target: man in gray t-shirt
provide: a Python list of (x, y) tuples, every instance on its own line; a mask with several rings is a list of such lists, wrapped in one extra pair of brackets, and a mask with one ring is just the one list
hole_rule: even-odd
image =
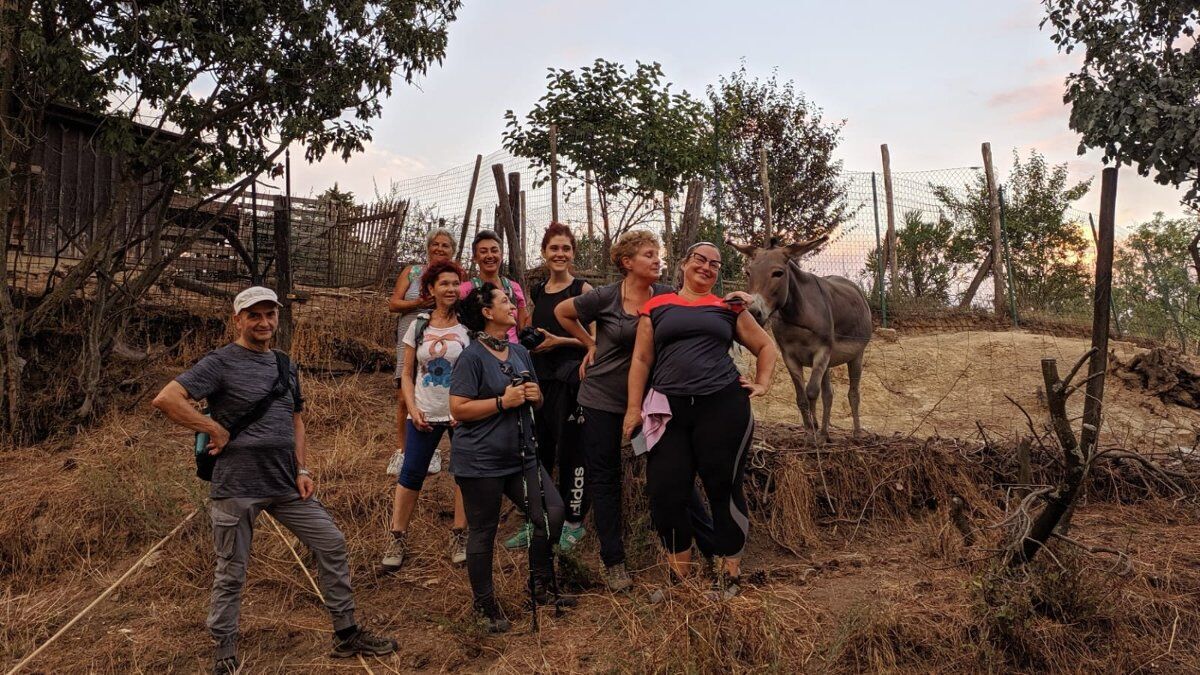
[[(213, 673), (237, 673), (241, 665), (237, 655), (237, 626), (255, 520), (260, 512), (267, 511), (311, 549), (317, 561), (322, 592), (333, 621), (333, 656), (382, 655), (395, 652), (396, 642), (360, 629), (355, 622), (345, 539), (315, 494), (315, 484), (306, 466), (305, 437), (299, 379), (295, 367), (289, 367), (287, 392), (274, 398), (263, 414), (231, 439), (229, 428), (274, 392), (279, 375), (278, 356), (268, 347), (278, 325), (278, 300), (273, 290), (252, 286), (234, 298), (234, 320), (239, 339), (206, 355), (192, 368), (167, 384), (152, 403), (177, 424), (209, 436), (206, 452), (215, 457), (210, 500), (216, 566), (207, 625), (216, 644)], [(200, 414), (193, 402), (206, 398), (212, 417)]]

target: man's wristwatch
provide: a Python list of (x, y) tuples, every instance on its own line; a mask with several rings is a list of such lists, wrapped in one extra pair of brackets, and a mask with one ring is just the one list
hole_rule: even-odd
[(311, 473), (308, 469), (304, 468), (302, 468), (298, 470), (298, 475), (301, 476), (310, 476), (311, 478)]

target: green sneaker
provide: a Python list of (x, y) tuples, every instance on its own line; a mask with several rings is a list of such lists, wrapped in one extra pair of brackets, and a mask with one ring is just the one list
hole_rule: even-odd
[(568, 523), (564, 523), (560, 537), (559, 544), (560, 551), (564, 553), (568, 552), (576, 545), (580, 542), (587, 532), (582, 524), (575, 525)]
[(528, 521), (511, 537), (504, 541), (503, 545), (507, 549), (528, 548), (530, 544), (530, 540), (532, 533), (532, 526)]

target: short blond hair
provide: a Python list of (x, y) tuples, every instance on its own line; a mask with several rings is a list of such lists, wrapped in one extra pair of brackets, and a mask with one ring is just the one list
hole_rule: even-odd
[(661, 244), (658, 238), (653, 232), (646, 230), (631, 230), (622, 235), (610, 250), (610, 260), (624, 276), (628, 271), (621, 263), (622, 258), (636, 256), (639, 250), (648, 245), (661, 249)]

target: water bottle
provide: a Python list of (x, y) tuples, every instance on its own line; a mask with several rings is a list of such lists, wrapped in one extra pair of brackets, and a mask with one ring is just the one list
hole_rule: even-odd
[[(207, 451), (207, 446), (210, 439), (208, 432), (195, 432), (195, 442), (194, 451), (196, 456), (204, 455)], [(201, 412), (207, 417), (211, 417), (209, 408), (205, 407)]]

